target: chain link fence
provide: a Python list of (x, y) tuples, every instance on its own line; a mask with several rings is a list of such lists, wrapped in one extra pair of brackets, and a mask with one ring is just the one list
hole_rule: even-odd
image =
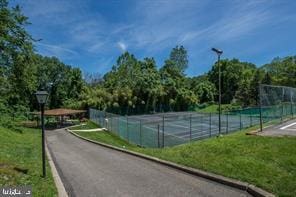
[[(195, 140), (203, 139), (219, 135), (219, 113), (181, 112), (173, 112), (144, 115), (122, 116), (94, 109), (89, 109), (90, 120), (106, 128), (111, 132), (117, 135), (131, 143), (144, 147), (158, 148), (177, 145), (189, 142)], [(276, 122), (280, 122), (289, 118), (293, 118), (296, 112), (296, 89), (288, 87), (264, 85), (260, 85), (259, 89), (260, 95), (260, 106), (222, 113), (221, 116), (221, 134), (225, 134), (257, 125), (261, 124), (272, 121)]]
[(296, 88), (281, 86), (263, 85), (263, 84), (259, 86), (260, 102), (260, 106), (261, 128), (261, 132), (262, 130), (262, 124), (268, 122), (272, 121), (276, 123), (282, 122), (288, 119), (294, 118), (296, 111)]
[[(89, 109), (90, 120), (106, 128), (111, 132), (117, 135), (131, 143), (144, 147), (160, 148), (162, 147), (178, 145), (194, 140), (199, 140), (219, 135), (219, 115), (216, 113), (207, 113), (185, 112), (164, 113), (149, 115), (127, 116), (122, 116), (93, 109)], [(248, 114), (236, 111), (237, 112), (229, 112), (221, 114), (221, 134), (225, 134), (259, 124), (259, 114)]]

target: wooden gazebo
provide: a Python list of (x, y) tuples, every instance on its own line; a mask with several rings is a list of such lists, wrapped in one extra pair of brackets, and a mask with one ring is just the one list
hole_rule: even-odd
[[(61, 108), (57, 108), (59, 109), (55, 109), (45, 110), (44, 112), (44, 116), (47, 117), (57, 117), (55, 118), (59, 119), (60, 125), (63, 125), (65, 120), (66, 119), (71, 116), (78, 115), (80, 114), (80, 117), (83, 117), (86, 112), (86, 110), (77, 110)], [(41, 112), (32, 112), (32, 114), (37, 115), (40, 117)]]

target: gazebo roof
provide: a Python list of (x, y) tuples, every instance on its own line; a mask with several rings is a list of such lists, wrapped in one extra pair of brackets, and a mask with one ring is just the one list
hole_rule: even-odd
[[(45, 116), (57, 116), (72, 115), (81, 113), (85, 113), (87, 111), (85, 110), (74, 110), (70, 109), (58, 108), (60, 109), (55, 109), (45, 110), (44, 113)], [(39, 112), (34, 112), (32, 113), (38, 115), (41, 113)]]

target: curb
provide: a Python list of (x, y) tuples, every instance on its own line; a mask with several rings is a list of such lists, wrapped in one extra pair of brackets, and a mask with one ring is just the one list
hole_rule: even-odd
[(45, 144), (46, 154), (48, 159), (48, 163), (49, 162), (52, 174), (56, 187), (58, 191), (58, 196), (61, 197), (68, 197), (68, 195), (63, 184), (63, 182), (62, 182), (60, 177), (57, 171), (56, 167), (54, 163), (51, 155), (49, 149), (48, 151), (47, 143)]
[(128, 150), (117, 147), (107, 144), (100, 142), (95, 141), (81, 136), (73, 132), (68, 129), (66, 129), (68, 132), (77, 137), (89, 142), (105, 147), (125, 153), (142, 158), (148, 160), (179, 170), (197, 176), (210, 180), (226, 185), (232, 187), (248, 192), (250, 194), (255, 197), (272, 197), (276, 196), (262, 189), (248, 183), (236, 180), (219, 175), (218, 175), (200, 170), (188, 167), (171, 162), (167, 161), (157, 158), (149, 156), (143, 154)]
[(84, 129), (80, 130), (70, 129), (68, 130), (74, 132), (78, 131), (79, 133), (79, 131), (82, 132), (90, 132), (103, 131), (107, 131), (107, 129), (103, 128), (98, 128), (96, 129)]

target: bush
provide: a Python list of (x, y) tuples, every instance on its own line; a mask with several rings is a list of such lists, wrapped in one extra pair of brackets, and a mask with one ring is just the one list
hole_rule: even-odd
[(1, 117), (0, 123), (0, 127), (1, 126), (10, 130), (20, 133), (22, 133), (22, 130), (18, 127), (17, 126), (14, 121), (13, 121), (11, 117), (7, 116), (4, 117), (6, 118)]
[(83, 108), (82, 103), (81, 101), (78, 101), (74, 99), (69, 99), (65, 101), (64, 100), (63, 107), (73, 109), (81, 109)]
[(228, 105), (223, 105), (221, 106), (221, 110), (226, 112), (227, 111), (233, 111), (242, 109), (240, 105), (234, 104), (226, 104)]

